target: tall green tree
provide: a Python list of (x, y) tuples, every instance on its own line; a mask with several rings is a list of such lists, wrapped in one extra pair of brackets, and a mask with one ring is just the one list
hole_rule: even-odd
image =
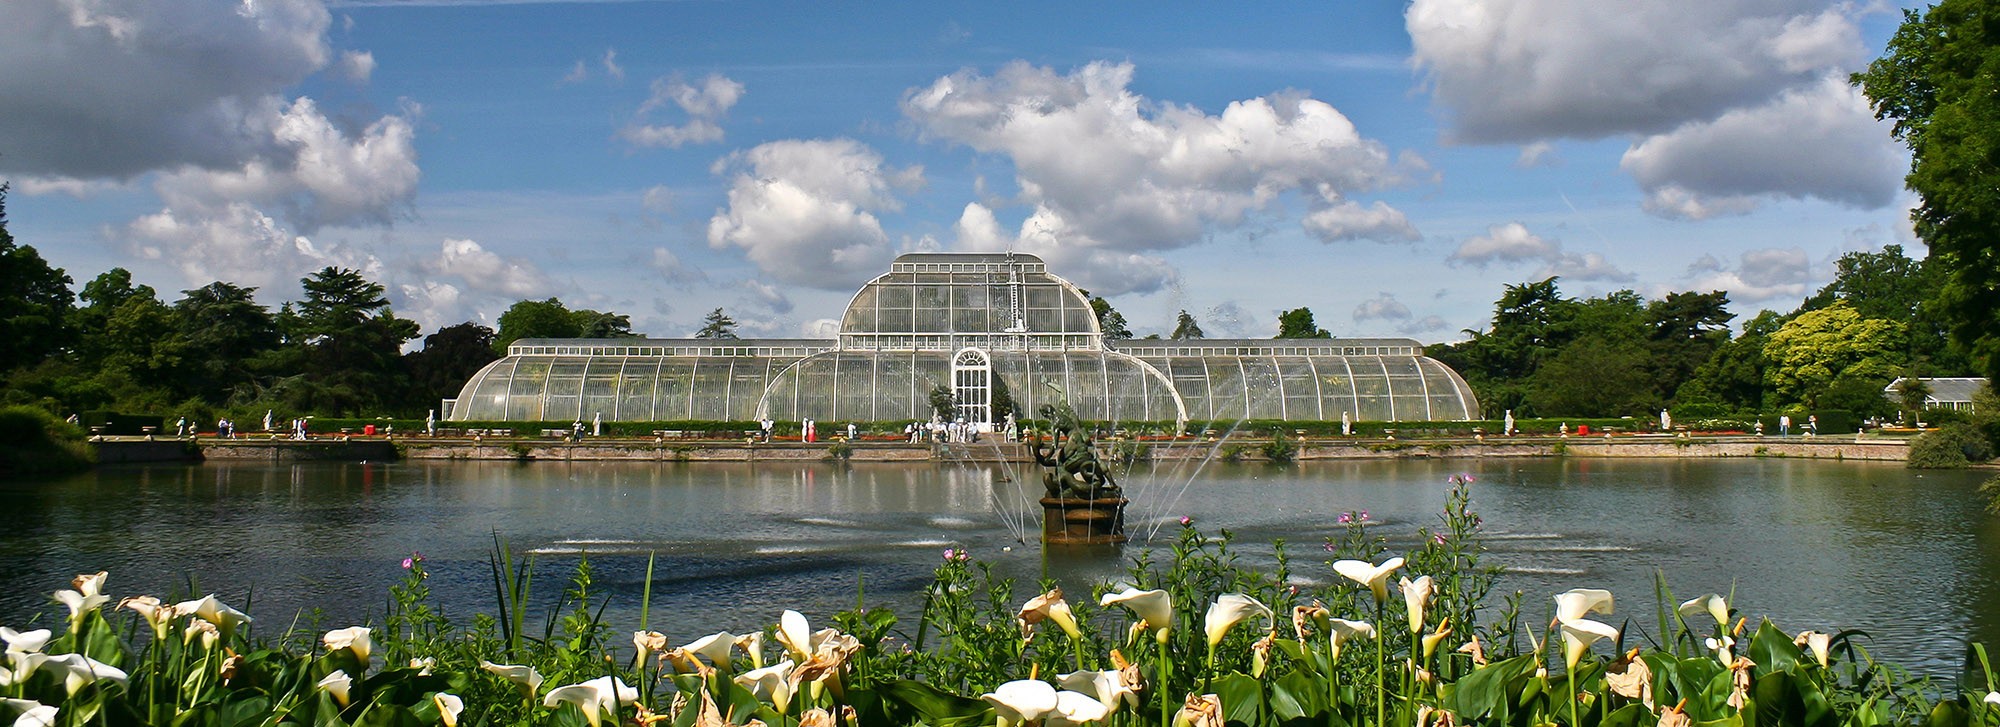
[(1964, 347), (1951, 341), (1949, 318), (1935, 295), (1946, 279), (1935, 257), (1919, 261), (1906, 256), (1901, 245), (1889, 245), (1878, 251), (1859, 251), (1843, 254), (1836, 262), (1835, 278), (1802, 303), (1800, 312), (1821, 309), (1837, 301), (1845, 301), (1866, 318), (1886, 320), (1896, 324), (1905, 352), (1914, 361), (1925, 361), (1927, 368), (1949, 376), (1966, 376), (1978, 373)]
[[(1801, 403), (1814, 409), (1831, 404), (1823, 400), (1834, 389), (1871, 389), (1875, 400), (1882, 400), (1880, 393), (1904, 363), (1898, 347), (1895, 326), (1887, 320), (1865, 318), (1843, 301), (1796, 317), (1768, 337), (1764, 351), (1769, 363), (1765, 379), (1779, 404)], [(1845, 401), (1842, 408), (1851, 408), (1855, 402)]]
[(269, 359), (282, 342), (275, 315), (252, 297), (256, 289), (218, 281), (202, 287), (183, 291), (183, 297), (173, 304), (177, 327), (187, 341), (184, 376), (189, 394), (216, 403), (253, 398), (261, 379), (269, 369)]
[(1278, 319), (1279, 331), (1275, 338), (1282, 339), (1323, 338), (1332, 338), (1331, 333), (1317, 326), (1310, 308), (1302, 307), (1295, 309), (1281, 312)]
[(282, 400), (296, 410), (342, 415), (421, 411), (418, 403), (409, 401), (401, 366), (401, 347), (420, 333), (417, 323), (396, 317), (384, 295), (384, 287), (367, 279), (358, 271), (329, 266), (302, 279), (305, 297), (281, 311), (280, 320), (292, 357), (292, 375), (281, 386)]
[(1193, 316), (1184, 309), (1178, 313), (1175, 327), (1170, 337), (1173, 340), (1187, 340), (1202, 339), (1206, 336)]
[(0, 376), (6, 376), (9, 371), (35, 364), (66, 348), (72, 340), (72, 330), (67, 324), (76, 300), (70, 286), (73, 281), (62, 269), (50, 266), (33, 247), (18, 245), (8, 230), (5, 206), (8, 185), (0, 182), (0, 342)]
[(1103, 336), (1109, 340), (1127, 340), (1134, 337), (1125, 318), (1121, 312), (1117, 312), (1105, 298), (1090, 295), (1089, 291), (1081, 291), (1088, 299)]
[(509, 345), (520, 339), (555, 338), (577, 338), (583, 335), (582, 325), (575, 314), (554, 297), (541, 301), (524, 300), (515, 303), (499, 316), (497, 332), (493, 339), (492, 348), (496, 353), (504, 355)]
[(704, 319), (704, 326), (693, 336), (698, 339), (737, 339), (734, 329), (737, 324), (734, 320), (725, 314), (722, 308), (718, 307), (710, 312)]
[(101, 390), (124, 406), (159, 412), (186, 395), (182, 385), (183, 357), (188, 348), (173, 311), (160, 300), (151, 286), (133, 284), (130, 271), (115, 267), (87, 283), (80, 297), (86, 305), (75, 312), (75, 322), (80, 335), (75, 351), (76, 361)]
[(494, 345), (496, 333), (493, 329), (471, 322), (443, 328), (425, 337), (423, 348), (405, 355), (404, 362), (410, 381), (413, 396), (427, 410), (443, 399), (456, 397), (465, 383), (485, 365), (499, 358)]
[(1852, 79), (1871, 100), (1877, 119), (1894, 120), (1893, 134), (1911, 148), (1911, 167), (1905, 183), (1922, 201), (1912, 214), (1916, 232), (1944, 277), (1935, 295), (1952, 333), (1991, 380), (2000, 376), (2000, 283), (2000, 162), (2000, 32), (2000, 3), (1993, 0), (1942, 0), (1924, 10), (1908, 10), (1883, 54)]
[(1742, 334), (1717, 346), (1713, 354), (1694, 371), (1690, 379), (1679, 387), (1675, 394), (1676, 403), (1720, 405), (1740, 412), (1766, 408), (1766, 370), (1769, 364), (1764, 351), (1769, 336), (1781, 328), (1788, 318), (1769, 310), (1761, 312), (1744, 324)]

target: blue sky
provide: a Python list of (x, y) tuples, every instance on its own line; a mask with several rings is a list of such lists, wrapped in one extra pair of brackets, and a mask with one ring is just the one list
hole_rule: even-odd
[(1738, 312), (1791, 307), (1826, 280), (1838, 254), (1911, 241), (1900, 177), (1907, 158), (1842, 79), (1876, 54), (1900, 15), (1894, 5), (1768, 0), (1587, 2), (1583, 0), (1432, 0), (1261, 5), (1016, 3), (440, 2), (281, 0), (19, 0), (0, 7), (0, 177), (11, 181), (10, 230), (82, 281), (115, 265), (174, 295), (218, 278), (257, 286), (272, 305), (295, 296), (298, 276), (329, 264), (362, 268), (387, 286), (399, 313), (434, 327), (493, 318), (516, 299), (549, 297), (628, 314), (645, 334), (685, 336), (710, 308), (725, 307), (751, 335), (823, 335), (853, 290), (900, 250), (1017, 249), (1044, 255), (1057, 273), (1110, 297), (1139, 333), (1165, 332), (1185, 308), (1213, 335), (1271, 336), (1278, 310), (1308, 305), (1337, 336), (1406, 335), (1434, 343), (1484, 325), (1502, 286), (1559, 273), (1566, 292), (1728, 290)]

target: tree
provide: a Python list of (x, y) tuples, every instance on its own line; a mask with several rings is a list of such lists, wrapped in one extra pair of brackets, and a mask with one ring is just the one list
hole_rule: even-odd
[(1908, 420), (1912, 425), (1922, 420), (1922, 413), (1925, 408), (1926, 399), (1933, 393), (1930, 386), (1921, 378), (1913, 375), (1907, 375), (1895, 385), (1902, 410), (1908, 413)]
[(1836, 301), (1846, 301), (1866, 318), (1887, 320), (1898, 325), (1906, 353), (1913, 360), (1924, 360), (1932, 369), (1949, 372), (1943, 375), (1972, 375), (1976, 369), (1962, 346), (1951, 345), (1949, 320), (1933, 293), (1944, 284), (1944, 274), (1934, 257), (1919, 261), (1906, 257), (1900, 245), (1887, 245), (1880, 251), (1847, 252), (1836, 261), (1836, 278), (1802, 303), (1800, 312), (1822, 308)]
[(1088, 291), (1081, 291), (1088, 299), (1103, 336), (1108, 340), (1127, 340), (1133, 338), (1126, 320), (1122, 314), (1115, 310), (1107, 300), (1101, 297), (1091, 296)]
[(523, 339), (554, 338), (577, 338), (583, 336), (583, 329), (578, 317), (557, 299), (553, 297), (543, 301), (522, 300), (512, 305), (498, 317), (498, 330), (493, 339), (492, 347), (495, 352), (504, 355), (513, 342)]
[(957, 417), (957, 402), (955, 392), (949, 387), (943, 384), (938, 384), (929, 392), (928, 400), (937, 418), (944, 421), (954, 421)]
[(1769, 367), (1764, 351), (1769, 335), (1777, 331), (1786, 321), (1785, 317), (1771, 311), (1764, 311), (1744, 324), (1742, 335), (1718, 346), (1714, 352), (1675, 393), (1675, 403), (1711, 403), (1724, 405), (1737, 410), (1756, 410), (1766, 406), (1765, 370)]
[(725, 314), (722, 308), (718, 307), (710, 312), (704, 319), (704, 326), (693, 336), (698, 339), (737, 339), (734, 329), (737, 324), (734, 320)]
[(1626, 415), (1641, 415), (1656, 410), (1661, 403), (1654, 393), (1653, 381), (1646, 367), (1647, 360), (1644, 350), (1593, 337), (1570, 344), (1543, 363), (1528, 383), (1527, 406), (1538, 416), (1612, 417)]
[(1171, 340), (1184, 340), (1203, 339), (1205, 335), (1194, 317), (1183, 308), (1178, 314), (1175, 328), (1170, 336)]
[(1279, 330), (1276, 339), (1331, 338), (1331, 333), (1318, 327), (1309, 308), (1303, 307), (1283, 312), (1278, 316)]
[(1764, 349), (1769, 365), (1766, 371), (1766, 382), (1780, 404), (1798, 402), (1814, 408), (1821, 407), (1821, 397), (1840, 379), (1873, 381), (1876, 399), (1903, 362), (1896, 345), (1895, 328), (1889, 321), (1865, 318), (1843, 301), (1822, 309), (1801, 314), (1770, 335)]
[(578, 326), (580, 337), (601, 339), (618, 338), (632, 338), (641, 336), (632, 331), (629, 315), (598, 311), (587, 309), (579, 309), (571, 313)]
[(1934, 293), (1954, 339), (1967, 350), (1990, 379), (2000, 380), (2000, 303), (2000, 168), (1992, 161), (2000, 155), (2000, 75), (2000, 9), (1988, 0), (1941, 0), (1926, 10), (1908, 10), (1884, 54), (1851, 79), (1871, 100), (1877, 119), (1894, 120), (1893, 134), (1912, 150), (1910, 171), (1904, 181), (1922, 200), (1912, 214), (1915, 231), (1929, 248), (1927, 264), (1937, 264), (1943, 280)]
[(1642, 318), (1647, 335), (1641, 347), (1648, 353), (1645, 369), (1649, 372), (1657, 400), (1668, 402), (1685, 383), (1694, 378), (1696, 371), (1731, 339), (1727, 324), (1735, 315), (1727, 311), (1728, 297), (1724, 290), (1706, 293), (1676, 292), (1646, 304)]
[(173, 304), (177, 325), (187, 342), (185, 377), (190, 394), (218, 404), (232, 398), (248, 398), (254, 390), (259, 376), (267, 367), (264, 360), (280, 345), (280, 335), (275, 317), (269, 309), (253, 300), (255, 289), (218, 281), (200, 288), (183, 291), (183, 298)]
[(404, 363), (411, 380), (412, 395), (428, 408), (442, 399), (455, 397), (470, 378), (486, 365), (499, 357), (494, 348), (495, 330), (470, 322), (466, 322), (454, 326), (443, 328), (425, 338), (423, 349), (404, 355)]
[(20, 367), (33, 365), (64, 349), (72, 338), (67, 323), (76, 298), (68, 286), (74, 281), (61, 269), (51, 267), (31, 246), (17, 246), (6, 225), (5, 202), (8, 185), (0, 183), (0, 342), (0, 376)]
[(401, 413), (418, 412), (406, 396), (400, 356), (402, 346), (420, 333), (417, 323), (393, 316), (382, 285), (367, 280), (357, 271), (329, 266), (302, 279), (305, 298), (281, 311), (280, 320), (293, 359), (289, 369), (298, 373), (279, 384), (282, 398), (295, 409), (333, 414), (357, 414), (397, 402)]

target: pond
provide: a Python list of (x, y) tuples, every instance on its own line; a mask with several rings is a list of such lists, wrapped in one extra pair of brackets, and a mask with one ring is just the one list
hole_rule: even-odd
[[(552, 597), (587, 552), (616, 629), (634, 629), (649, 556), (654, 558), (653, 624), (679, 643), (719, 629), (743, 630), (774, 622), (780, 610), (796, 607), (818, 623), (854, 602), (856, 589), (913, 619), (913, 600), (946, 548), (962, 548), (1024, 582), (1015, 590), (1024, 599), (1043, 566), (1028, 469), (959, 462), (907, 464), (701, 464), (404, 462), (381, 464), (123, 466), (49, 482), (0, 484), (0, 623), (20, 628), (35, 612), (61, 611), (46, 596), (76, 573), (109, 570), (111, 594), (215, 592), (248, 608), (268, 634), (317, 607), (327, 627), (377, 620), (406, 555), (423, 554), (438, 598), (454, 616), (495, 609), (488, 559), (496, 536), (516, 551), (535, 554), (537, 597)], [(1126, 478), (1134, 542), (1123, 548), (1050, 553), (1050, 573), (1074, 594), (1120, 574), (1132, 554), (1170, 544), (1184, 514), (1206, 532), (1230, 529), (1248, 564), (1272, 564), (1273, 541), (1285, 540), (1298, 579), (1319, 584), (1333, 579), (1322, 545), (1340, 532), (1339, 513), (1362, 510), (1395, 550), (1412, 546), (1417, 528), (1436, 524), (1453, 473), (1473, 475), (1473, 506), (1484, 518), (1490, 561), (1506, 567), (1500, 591), (1522, 590), (1529, 620), (1545, 619), (1549, 595), (1573, 587), (1608, 587), (1619, 597), (1616, 620), (1653, 630), (1655, 572), (1663, 573), (1678, 597), (1728, 592), (1747, 614), (1768, 616), (1786, 630), (1862, 628), (1878, 656), (1934, 674), (1955, 667), (1966, 637), (2000, 643), (2000, 521), (1983, 513), (1974, 491), (1986, 472), (1913, 472), (1898, 465), (1787, 459), (1625, 460), (1566, 458), (1264, 464), (1142, 464)]]

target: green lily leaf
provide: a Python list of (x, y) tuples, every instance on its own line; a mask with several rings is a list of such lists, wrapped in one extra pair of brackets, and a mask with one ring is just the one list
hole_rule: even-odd
[(427, 727), (426, 722), (420, 719), (408, 709), (401, 706), (385, 704), (374, 704), (365, 710), (354, 722), (355, 727)]
[(1511, 701), (1508, 687), (1523, 675), (1532, 676), (1537, 666), (1536, 658), (1531, 654), (1500, 661), (1477, 669), (1450, 686), (1445, 696), (1445, 706), (1463, 721), (1473, 722), (1507, 708), (1502, 703)]
[(1327, 711), (1326, 696), (1326, 683), (1302, 670), (1296, 670), (1278, 679), (1273, 685), (1269, 699), (1271, 710), (1280, 720), (1286, 720), (1319, 715)]
[(1752, 671), (1753, 677), (1761, 678), (1770, 673), (1791, 671), (1802, 658), (1801, 652), (1790, 636), (1781, 631), (1767, 619), (1762, 622), (1750, 642), (1747, 657), (1756, 663)]
[(1222, 702), (1225, 721), (1254, 725), (1260, 723), (1264, 705), (1263, 685), (1256, 679), (1240, 673), (1223, 676), (1213, 682), (1212, 687)]
[(984, 701), (951, 694), (927, 683), (904, 679), (887, 682), (879, 687), (878, 691), (886, 703), (897, 705), (922, 717), (923, 721), (935, 727), (973, 727), (989, 720), (991, 709)]
[(1926, 717), (1922, 723), (1922, 727), (1968, 727), (1971, 723), (1971, 715), (1957, 700), (1945, 700), (1939, 702)]
[(1599, 727), (1642, 727), (1649, 724), (1653, 719), (1652, 713), (1639, 703), (1631, 703), (1610, 712), (1599, 725)]

